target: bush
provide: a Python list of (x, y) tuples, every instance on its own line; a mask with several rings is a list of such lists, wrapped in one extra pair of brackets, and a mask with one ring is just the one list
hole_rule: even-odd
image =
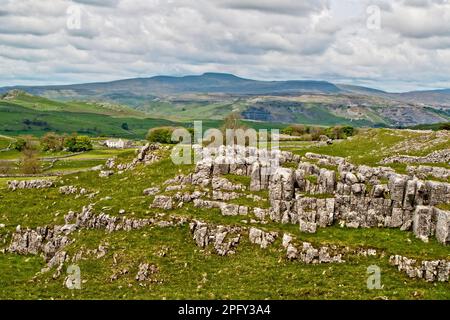
[(25, 138), (20, 137), (16, 139), (16, 141), (11, 144), (11, 149), (18, 151), (23, 151), (25, 149), (27, 142)]
[(85, 136), (81, 136), (73, 135), (71, 136), (65, 140), (64, 145), (64, 146), (68, 151), (73, 152), (78, 152), (89, 151), (93, 149), (92, 143), (89, 137)]
[(60, 136), (54, 133), (48, 133), (42, 137), (40, 143), (41, 143), (41, 147), (43, 151), (57, 152), (63, 150), (65, 137), (64, 136)]

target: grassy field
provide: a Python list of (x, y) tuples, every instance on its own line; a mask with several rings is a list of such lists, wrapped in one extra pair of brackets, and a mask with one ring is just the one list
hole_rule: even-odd
[(416, 156), (423, 156), (437, 150), (450, 148), (450, 139), (444, 140), (436, 144), (429, 144), (426, 142), (435, 139), (435, 134), (431, 133), (428, 139), (423, 141), (423, 147), (418, 150), (408, 150), (402, 151), (395, 147), (399, 145), (403, 147), (407, 146), (411, 141), (416, 142), (427, 134), (417, 131), (409, 131), (385, 129), (360, 129), (359, 134), (342, 141), (337, 141), (330, 145), (320, 146), (306, 142), (282, 142), (281, 147), (286, 150), (302, 155), (307, 152), (311, 152), (347, 158), (351, 162), (358, 165), (363, 164), (371, 166), (377, 166), (379, 161), (387, 157), (395, 155), (399, 153), (402, 154)]
[[(440, 245), (432, 238), (428, 244), (415, 238), (412, 233), (391, 229), (349, 229), (336, 226), (321, 229), (315, 234), (300, 233), (298, 226), (269, 223), (255, 226), (266, 230), (291, 233), (299, 239), (317, 245), (335, 244), (339, 246), (375, 248), (382, 256), (369, 258), (356, 256), (345, 257), (346, 263), (340, 264), (306, 265), (296, 262), (287, 261), (279, 239), (265, 251), (250, 243), (244, 236), (234, 256), (220, 257), (197, 247), (191, 237), (188, 226), (166, 228), (150, 227), (133, 231), (108, 233), (102, 230), (83, 230), (70, 236), (76, 240), (66, 248), (70, 256), (81, 250), (94, 249), (107, 243), (108, 253), (100, 259), (91, 256), (78, 262), (81, 272), (82, 290), (69, 290), (63, 286), (64, 274), (56, 279), (52, 279), (53, 272), (38, 273), (45, 265), (42, 257), (0, 254), (0, 299), (236, 299), (450, 299), (450, 283), (431, 284), (421, 280), (412, 280), (388, 264), (389, 255), (398, 254), (421, 259), (450, 258), (450, 248)], [(98, 172), (82, 172), (66, 175), (55, 180), (56, 185), (73, 185), (86, 188), (90, 192), (100, 192), (94, 199), (60, 195), (57, 187), (43, 190), (20, 190), (12, 192), (5, 189), (6, 179), (0, 179), (0, 222), (6, 225), (0, 229), (0, 249), (4, 249), (17, 225), (32, 228), (45, 225), (64, 224), (63, 216), (70, 210), (79, 211), (82, 206), (94, 203), (95, 213), (103, 212), (119, 217), (119, 210), (124, 209), (128, 218), (149, 218), (160, 214), (163, 210), (148, 208), (154, 199), (141, 194), (144, 189), (161, 185), (164, 181), (181, 173), (187, 173), (194, 169), (192, 165), (175, 166), (170, 159), (166, 158), (158, 162), (103, 179), (98, 177)], [(382, 155), (359, 157), (354, 149), (366, 147), (374, 148), (374, 154), (414, 136), (404, 133), (393, 135), (387, 130), (364, 132), (350, 140), (325, 147), (314, 147), (302, 142), (299, 152), (312, 151), (348, 157), (359, 163), (374, 164)], [(242, 217), (223, 217), (218, 209), (199, 209), (187, 204), (182, 208), (169, 213), (216, 224), (250, 226)], [(89, 153), (66, 159), (61, 164), (65, 169), (83, 164), (90, 166), (104, 158), (116, 155), (120, 162), (129, 162), (133, 156), (131, 151), (118, 152), (107, 150), (94, 150)], [(155, 263), (160, 271), (155, 276), (156, 282), (140, 284), (134, 279), (140, 262)], [(382, 290), (367, 290), (367, 268), (374, 264), (381, 268)], [(249, 177), (226, 176), (235, 183), (249, 184)], [(112, 274), (123, 269), (130, 271), (114, 281), (109, 280)], [(248, 198), (238, 198), (235, 203), (249, 205)], [(267, 190), (257, 194), (267, 199)]]
[[(135, 154), (135, 149), (107, 149), (94, 144), (95, 148), (90, 151), (80, 153), (60, 152), (47, 152), (39, 151), (38, 156), (41, 160), (42, 171), (39, 175), (57, 175), (88, 170), (94, 167), (104, 164), (107, 159), (120, 155)], [(22, 155), (19, 151), (13, 150), (0, 152), (0, 167), (5, 163), (11, 166), (9, 174), (21, 174), (20, 163)], [(50, 164), (55, 161), (53, 165)]]

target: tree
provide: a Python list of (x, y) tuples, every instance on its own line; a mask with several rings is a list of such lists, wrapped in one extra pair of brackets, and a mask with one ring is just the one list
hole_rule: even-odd
[(122, 123), (121, 128), (124, 130), (129, 131), (129, 127), (127, 123)]
[(69, 137), (65, 139), (64, 145), (67, 150), (71, 152), (78, 152), (89, 151), (93, 149), (92, 143), (89, 137), (85, 136), (78, 136), (74, 134)]
[(177, 128), (173, 127), (156, 127), (158, 128), (154, 128), (150, 129), (147, 135), (147, 140), (150, 142), (155, 143), (170, 144), (175, 143), (171, 140), (173, 131)]
[(57, 152), (63, 150), (64, 146), (64, 140), (65, 140), (64, 136), (60, 136), (55, 133), (48, 133), (41, 138), (41, 146), (43, 151)]
[(237, 138), (235, 132), (236, 130), (240, 129), (245, 130), (249, 128), (246, 125), (242, 123), (240, 114), (236, 112), (234, 112), (229, 114), (229, 115), (225, 117), (224, 122), (221, 128), (222, 133), (223, 137), (227, 137), (227, 130), (231, 130), (232, 132), (231, 138), (232, 137), (234, 141), (223, 141), (230, 145), (232, 143), (237, 144)]
[(27, 137), (25, 141), (25, 146), (22, 151), (21, 168), (22, 172), (25, 174), (36, 174), (41, 172), (41, 163), (38, 156), (38, 153), (36, 145), (32, 143), (31, 138)]

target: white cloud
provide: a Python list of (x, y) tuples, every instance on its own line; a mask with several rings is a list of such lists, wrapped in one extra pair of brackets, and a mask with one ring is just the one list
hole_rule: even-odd
[[(167, 74), (178, 75), (211, 71), (236, 73), (241, 76), (262, 79), (316, 79), (373, 85), (381, 88), (394, 90), (450, 86), (450, 81), (445, 78), (450, 70), (450, 1), (440, 0), (282, 0), (278, 1), (260, 0), (113, 0), (106, 1), (88, 0), (40, 0), (5, 0), (0, 9), (0, 85), (67, 83), (110, 80), (127, 77)], [(366, 28), (367, 14), (366, 10), (369, 5), (378, 5), (381, 11), (381, 30), (370, 30)], [(68, 10), (71, 5), (81, 9), (80, 29), (67, 28)]]

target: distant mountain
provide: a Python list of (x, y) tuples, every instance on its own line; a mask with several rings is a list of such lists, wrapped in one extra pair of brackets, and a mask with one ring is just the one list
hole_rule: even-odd
[(23, 94), (13, 99), (17, 104), (38, 110), (99, 113), (115, 116), (126, 116), (149, 117), (179, 121), (190, 121), (194, 119), (220, 120), (232, 112), (238, 112), (247, 120), (277, 123), (298, 123), (324, 125), (349, 124), (357, 126), (410, 126), (450, 121), (450, 90), (419, 91), (402, 93), (391, 93), (367, 87), (332, 83), (324, 81), (298, 80), (286, 81), (262, 81), (242, 78), (231, 74), (215, 73), (206, 73), (201, 75), (192, 75), (179, 77), (167, 76), (158, 76), (147, 78), (136, 78), (105, 82), (68, 85), (36, 86), (21, 86), (0, 88), (0, 95), (9, 92), (25, 92), (38, 97), (30, 98)]
[(347, 92), (348, 93), (363, 94), (377, 96), (384, 96), (382, 97), (388, 96), (388, 93), (384, 91), (376, 89), (360, 86), (350, 85), (340, 84), (336, 86), (343, 91)]
[(35, 95), (39, 95), (58, 100), (65, 99), (104, 99), (120, 103), (130, 103), (135, 106), (143, 99), (152, 99), (171, 95), (190, 94), (220, 94), (243, 95), (287, 95), (320, 94), (330, 95), (345, 94), (375, 97), (406, 103), (412, 103), (450, 106), (450, 89), (423, 91), (417, 91), (402, 93), (391, 93), (367, 87), (341, 84), (335, 84), (325, 81), (302, 80), (280, 81), (261, 81), (242, 78), (231, 74), (221, 73), (205, 73), (201, 75), (191, 75), (179, 77), (167, 76), (158, 76), (146, 78), (136, 78), (105, 82), (65, 85), (33, 86), (17, 86), (0, 88), (0, 94), (5, 93), (13, 89), (19, 89)]
[(181, 77), (159, 76), (148, 78), (138, 78), (121, 80), (109, 82), (53, 86), (21, 86), (0, 88), (0, 93), (4, 93), (12, 89), (20, 89), (32, 94), (41, 95), (54, 95), (58, 93), (61, 95), (96, 96), (108, 95), (122, 93), (144, 96), (156, 96), (187, 93), (211, 93), (244, 94), (252, 95), (261, 94), (288, 94), (311, 93), (337, 93), (341, 91), (338, 87), (331, 83), (324, 81), (260, 81), (241, 78), (230, 74), (212, 73), (207, 73), (197, 76), (185, 76)]
[(407, 102), (412, 102), (412, 103), (416, 102), (425, 104), (450, 106), (450, 89), (442, 89), (440, 90), (416, 91), (409, 92), (397, 94), (395, 95), (397, 99)]

